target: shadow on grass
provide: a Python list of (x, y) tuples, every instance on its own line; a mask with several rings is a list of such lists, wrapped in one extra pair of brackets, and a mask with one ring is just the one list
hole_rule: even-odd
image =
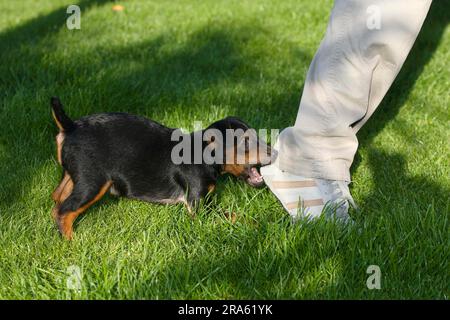
[[(400, 72), (386, 96), (374, 114), (358, 133), (358, 138), (360, 145), (369, 145), (373, 140), (385, 127), (390, 121), (394, 120), (400, 109), (408, 98), (411, 91), (424, 68), (431, 59), (439, 44), (440, 43), (446, 27), (450, 21), (446, 11), (447, 7), (445, 1), (433, 1), (429, 12), (417, 39)], [(357, 153), (352, 169), (354, 172), (361, 163), (361, 159)]]
[[(158, 276), (159, 282), (143, 278), (137, 284), (134, 298), (153, 297), (156, 293), (159, 298), (174, 299), (220, 298), (227, 299), (338, 299), (373, 298), (377, 299), (442, 298), (446, 290), (446, 242), (442, 240), (447, 238), (448, 222), (445, 216), (449, 209), (448, 190), (424, 177), (411, 177), (406, 174), (406, 160), (400, 155), (371, 150), (369, 154), (369, 165), (373, 168), (387, 167), (396, 172), (395, 179), (385, 170), (375, 170), (373, 179), (384, 187), (365, 199), (366, 206), (363, 210), (364, 218), (357, 219), (355, 226), (346, 229), (325, 221), (316, 221), (306, 224), (290, 224), (289, 218), (275, 219), (260, 214), (255, 225), (244, 219), (228, 230), (214, 229), (202, 232), (202, 237), (214, 239), (228, 250), (222, 251), (205, 241), (200, 251), (196, 243), (204, 241), (195, 238), (201, 223), (193, 221), (194, 226), (181, 246), (185, 246), (185, 254), (167, 262), (166, 266)], [(382, 290), (370, 290), (366, 287), (367, 267), (374, 264), (382, 269)], [(190, 247), (191, 243), (197, 250), (193, 252)], [(146, 283), (152, 283), (150, 288)]]
[[(73, 92), (64, 92), (64, 89), (72, 83), (76, 82), (80, 72), (88, 72), (94, 79), (91, 83), (83, 84), (85, 106), (71, 110), (75, 117), (91, 113), (103, 111), (126, 111), (132, 113), (147, 114), (155, 119), (163, 118), (164, 114), (170, 112), (170, 107), (192, 101), (193, 97), (199, 92), (215, 86), (224, 81), (240, 81), (234, 75), (235, 71), (245, 67), (248, 72), (247, 78), (252, 77), (255, 72), (245, 58), (235, 37), (239, 39), (238, 35), (247, 33), (245, 28), (229, 29), (225, 26), (221, 28), (207, 28), (199, 30), (190, 36), (188, 40), (174, 49), (164, 49), (174, 40), (170, 34), (165, 34), (153, 39), (144, 41), (136, 45), (112, 48), (108, 47), (95, 48), (95, 52), (88, 52), (85, 57), (78, 57), (82, 61), (89, 61), (89, 56), (94, 57), (89, 64), (83, 64), (80, 69), (78, 58), (65, 61), (64, 67), (57, 65), (48, 72), (58, 77), (54, 80), (62, 85), (58, 89), (62, 94), (72, 98)], [(185, 115), (188, 119), (191, 115), (190, 106), (184, 106)], [(114, 96), (112, 104), (101, 101)], [(103, 74), (99, 79), (94, 76), (99, 73)], [(79, 107), (80, 102), (74, 103)], [(95, 88), (95, 91), (88, 89)]]
[[(405, 103), (424, 68), (432, 58), (442, 38), (449, 21), (445, 1), (434, 1), (421, 31), (400, 73), (378, 109), (357, 135), (361, 146), (366, 146), (368, 161), (374, 185), (370, 194), (359, 202), (361, 211), (356, 216), (358, 223), (363, 226), (362, 233), (353, 237), (348, 249), (353, 255), (342, 255), (343, 267), (347, 272), (342, 273), (335, 286), (329, 288), (338, 292), (346, 292), (345, 288), (361, 288), (366, 297), (413, 298), (442, 298), (445, 291), (445, 282), (438, 279), (443, 276), (442, 262), (445, 257), (443, 240), (446, 236), (448, 222), (444, 215), (449, 209), (449, 189), (432, 181), (426, 176), (413, 176), (408, 174), (406, 157), (398, 153), (391, 153), (371, 147), (373, 140), (386, 126), (390, 121), (394, 120), (400, 109)], [(379, 264), (383, 272), (384, 292), (370, 291), (365, 288), (366, 269), (369, 264)], [(355, 172), (361, 163), (361, 157), (357, 154), (352, 168)]]
[[(195, 238), (195, 234), (188, 235), (186, 242), (186, 254), (167, 262), (167, 268), (158, 276), (160, 280), (156, 283), (151, 279), (143, 279), (136, 286), (136, 298), (150, 297), (157, 293), (161, 299), (187, 299), (210, 298), (233, 299), (287, 299), (325, 295), (322, 289), (332, 285), (341, 271), (341, 261), (336, 249), (342, 241), (342, 230), (324, 221), (310, 223), (291, 227), (291, 223), (288, 218), (271, 222), (263, 221), (255, 228), (244, 225), (236, 225), (227, 230), (208, 230), (204, 236), (213, 239), (218, 239), (226, 250), (222, 251), (213, 246), (210, 251), (206, 242), (204, 246), (209, 249), (191, 251), (189, 247), (189, 237)], [(330, 245), (325, 245), (319, 240), (328, 237)], [(146, 286), (150, 281), (155, 287)]]
[[(372, 148), (368, 152), (368, 164), (371, 168), (374, 184), (373, 190), (362, 202), (361, 210), (356, 217), (357, 224), (362, 230), (353, 234), (346, 250), (352, 254), (342, 255), (343, 267), (346, 272), (342, 273), (334, 288), (339, 292), (347, 292), (346, 288), (360, 288), (364, 296), (374, 298), (392, 298), (397, 299), (414, 298), (418, 299), (443, 298), (446, 291), (446, 262), (448, 258), (446, 252), (446, 241), (448, 230), (448, 218), (446, 218), (450, 203), (449, 199), (450, 189), (432, 181), (426, 176), (412, 176), (407, 173), (407, 162), (402, 154), (383, 152)], [(382, 291), (365, 289), (365, 283), (367, 278), (366, 269), (371, 264), (378, 265), (382, 271)]]
[[(0, 53), (0, 69), (2, 76), (0, 80), (0, 85), (2, 89), (0, 93), (0, 120), (2, 124), (0, 131), (0, 174), (2, 181), (0, 188), (0, 203), (7, 207), (19, 200), (24, 200), (33, 176), (49, 157), (44, 153), (47, 149), (40, 144), (36, 143), (37, 137), (46, 132), (43, 124), (41, 110), (34, 108), (36, 103), (21, 101), (24, 92), (30, 97), (37, 96), (37, 92), (49, 84), (40, 82), (38, 78), (45, 70), (40, 69), (40, 64), (46, 52), (53, 47), (47, 40), (51, 39), (65, 23), (66, 16), (66, 7), (61, 7), (49, 13), (32, 19), (19, 26), (0, 33), (0, 42), (2, 46)], [(110, 2), (105, 0), (85, 0), (78, 3), (82, 10), (87, 10), (96, 5), (100, 5)], [(22, 108), (17, 110), (11, 110), (9, 106), (18, 101)], [(49, 116), (47, 111), (44, 116)]]
[[(375, 185), (371, 194), (361, 201), (362, 208), (370, 209), (362, 211), (372, 211), (381, 205), (380, 201), (391, 203), (401, 203), (405, 205), (416, 203), (422, 212), (426, 211), (428, 205), (435, 204), (437, 212), (444, 212), (447, 206), (448, 190), (424, 177), (411, 177), (407, 174), (405, 157), (397, 153), (390, 154), (381, 150), (377, 150), (370, 146), (374, 139), (385, 127), (390, 121), (394, 120), (400, 109), (404, 104), (424, 68), (432, 58), (441, 40), (449, 21), (446, 11), (446, 4), (442, 1), (433, 1), (426, 20), (418, 37), (402, 69), (387, 95), (372, 117), (358, 134), (360, 145), (367, 146), (369, 160), (368, 163), (370, 167)], [(352, 170), (355, 171), (361, 163), (361, 157), (357, 153)]]
[[(53, 11), (45, 15), (41, 15), (28, 21), (21, 25), (12, 29), (8, 29), (4, 32), (0, 33), (0, 41), (2, 48), (0, 55), (1, 60), (4, 67), (0, 81), (0, 85), (5, 89), (4, 97), (11, 97), (14, 93), (16, 87), (21, 84), (35, 88), (33, 85), (37, 77), (35, 72), (43, 72), (38, 67), (43, 56), (49, 49), (50, 42), (46, 42), (45, 48), (41, 45), (45, 39), (51, 39), (65, 24), (67, 17), (66, 10), (68, 6), (64, 6)], [(77, 4), (83, 12), (88, 10), (92, 7), (108, 3), (111, 0), (82, 0)], [(57, 43), (53, 43), (53, 48), (56, 44)]]

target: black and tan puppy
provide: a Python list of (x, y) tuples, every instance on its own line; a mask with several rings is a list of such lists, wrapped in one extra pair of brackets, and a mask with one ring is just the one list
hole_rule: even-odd
[[(177, 163), (174, 159), (173, 149), (179, 142), (172, 139), (175, 130), (145, 118), (124, 113), (106, 113), (92, 115), (73, 121), (66, 115), (58, 98), (51, 98), (53, 116), (60, 131), (56, 138), (58, 162), (63, 166), (63, 176), (61, 182), (52, 195), (56, 204), (53, 210), (53, 216), (62, 235), (68, 239), (72, 238), (74, 220), (109, 191), (113, 194), (145, 201), (168, 204), (183, 202), (192, 214), (196, 203), (208, 193), (214, 190), (219, 174), (228, 173), (241, 178), (254, 187), (262, 185), (263, 181), (257, 169), (258, 165), (270, 163), (273, 151), (260, 139), (252, 139), (248, 125), (236, 118), (229, 117), (214, 123), (207, 128), (211, 131), (221, 133), (225, 141), (219, 143), (214, 136), (201, 142), (201, 153), (214, 145), (212, 155), (219, 150), (227, 161), (212, 163), (207, 163), (202, 159), (194, 163)], [(241, 129), (245, 134), (230, 137), (226, 134), (231, 129)], [(239, 150), (244, 150), (243, 162), (238, 159)], [(195, 133), (185, 135), (192, 138)]]

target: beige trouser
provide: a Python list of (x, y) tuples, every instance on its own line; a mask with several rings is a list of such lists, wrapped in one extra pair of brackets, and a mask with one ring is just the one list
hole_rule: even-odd
[(336, 0), (334, 5), (325, 36), (310, 66), (305, 84), (295, 125), (282, 131), (277, 142), (279, 153), (277, 164), (282, 170), (307, 177), (350, 181), (349, 170), (358, 146), (356, 133), (375, 111), (400, 70), (419, 32), (431, 4), (431, 0)]

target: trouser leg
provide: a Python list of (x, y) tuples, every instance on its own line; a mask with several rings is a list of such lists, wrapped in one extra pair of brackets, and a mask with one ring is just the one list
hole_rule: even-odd
[(349, 170), (358, 146), (356, 133), (369, 118), (380, 103), (400, 70), (419, 32), (431, 4), (431, 0), (335, 0), (326, 33), (310, 66), (304, 88), (296, 121), (293, 127), (287, 128), (281, 132), (277, 144), (279, 151), (278, 165), (280, 169), (305, 177), (350, 181)]

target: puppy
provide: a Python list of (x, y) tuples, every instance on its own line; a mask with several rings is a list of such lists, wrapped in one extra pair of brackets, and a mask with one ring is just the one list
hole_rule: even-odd
[[(260, 165), (270, 163), (275, 156), (275, 152), (251, 130), (247, 124), (235, 117), (228, 117), (212, 124), (207, 129), (183, 135), (180, 130), (169, 128), (146, 118), (124, 113), (106, 113), (87, 116), (75, 121), (71, 120), (65, 113), (59, 99), (54, 96), (51, 100), (52, 113), (59, 130), (56, 140), (58, 162), (63, 166), (63, 176), (60, 183), (52, 195), (55, 205), (52, 214), (61, 234), (68, 239), (72, 238), (74, 220), (108, 192), (115, 195), (156, 203), (169, 204), (184, 203), (190, 213), (194, 215), (196, 205), (201, 198), (214, 190), (218, 177), (223, 174), (229, 173), (244, 180), (251, 186), (258, 187), (264, 184), (262, 177), (257, 170)], [(183, 138), (191, 148), (180, 148)], [(201, 136), (200, 144), (195, 145), (195, 137)], [(217, 161), (217, 155), (221, 155), (223, 161)]]

